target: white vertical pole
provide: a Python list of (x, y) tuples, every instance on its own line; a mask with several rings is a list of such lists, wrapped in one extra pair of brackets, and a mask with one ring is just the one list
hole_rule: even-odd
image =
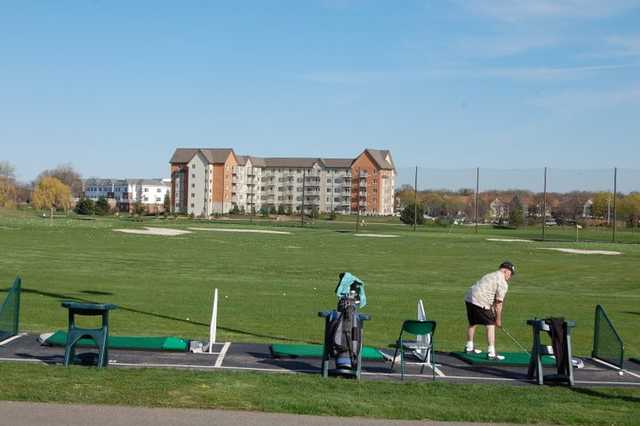
[(214, 345), (216, 341), (217, 321), (218, 294), (218, 290), (217, 287), (214, 291), (214, 296), (213, 300), (212, 313), (210, 325), (209, 348), (209, 353), (212, 353), (213, 349), (213, 345)]

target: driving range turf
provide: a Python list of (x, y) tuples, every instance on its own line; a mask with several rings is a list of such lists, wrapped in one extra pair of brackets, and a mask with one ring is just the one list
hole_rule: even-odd
[[(438, 350), (459, 350), (464, 342), (465, 315), (463, 297), (465, 290), (483, 274), (494, 270), (501, 261), (508, 258), (519, 267), (506, 299), (504, 325), (524, 346), (530, 346), (530, 331), (524, 322), (532, 317), (561, 316), (578, 321), (573, 335), (574, 353), (585, 357), (591, 353), (594, 305), (602, 303), (625, 342), (627, 355), (640, 355), (640, 335), (637, 331), (640, 320), (640, 289), (639, 282), (640, 245), (626, 244), (551, 242), (495, 242), (486, 238), (527, 238), (531, 232), (483, 229), (477, 235), (470, 229), (459, 232), (421, 228), (414, 234), (408, 226), (371, 222), (360, 232), (395, 234), (397, 238), (354, 238), (352, 224), (345, 222), (319, 222), (303, 229), (292, 223), (279, 224), (278, 229), (291, 231), (291, 235), (200, 232), (171, 237), (113, 233), (114, 228), (168, 227), (182, 229), (195, 226), (271, 229), (265, 226), (236, 223), (208, 223), (203, 221), (151, 219), (141, 223), (114, 218), (83, 220), (72, 218), (43, 219), (28, 213), (0, 213), (0, 287), (4, 292), (17, 274), (23, 278), (21, 331), (44, 332), (67, 328), (66, 310), (60, 307), (61, 300), (107, 302), (121, 305), (111, 316), (111, 332), (116, 335), (170, 335), (203, 340), (207, 338), (213, 288), (220, 289), (218, 340), (238, 342), (322, 342), (323, 325), (316, 312), (336, 307), (333, 292), (340, 272), (350, 271), (365, 281), (369, 305), (362, 310), (373, 316), (366, 329), (366, 345), (384, 347), (396, 339), (402, 320), (416, 317), (416, 299), (423, 299), (428, 317), (438, 322), (437, 338)], [(11, 365), (2, 365), (3, 373), (21, 375), (27, 381), (3, 392), (2, 398), (50, 400), (35, 389), (38, 366)], [(451, 396), (447, 415), (429, 418), (469, 420), (455, 395), (476, 392), (472, 386), (437, 384), (437, 390)], [(571, 392), (572, 397), (606, 401), (638, 408), (638, 390), (598, 390), (603, 396)], [(150, 381), (158, 380), (156, 373), (90, 372), (73, 369), (77, 374), (56, 372), (62, 381), (72, 383), (88, 374), (112, 375), (115, 382), (133, 380), (126, 374), (147, 374)], [(325, 413), (315, 406), (324, 404), (321, 396), (315, 404), (281, 400), (281, 411)], [(624, 254), (616, 256), (570, 254), (539, 249), (554, 247), (618, 251)], [(290, 381), (292, 389), (310, 378), (261, 379), (252, 374), (231, 376), (233, 381), (259, 383), (275, 380)], [(483, 420), (565, 422), (561, 417), (497, 416)], [(498, 350), (520, 350), (511, 340), (498, 333)], [(361, 387), (388, 386), (381, 393), (404, 394), (408, 388), (366, 383)], [(409, 418), (394, 410), (374, 411), (371, 416)], [(546, 394), (538, 388), (518, 391), (524, 399)], [(189, 382), (194, 376), (181, 371), (176, 380)], [(279, 411), (275, 408), (250, 404), (246, 407)], [(144, 400), (141, 405), (163, 405), (160, 401)], [(430, 384), (413, 384), (429, 394)], [(339, 386), (317, 382), (321, 389)], [(216, 406), (205, 402), (195, 402), (195, 406)], [(496, 392), (512, 393), (497, 385)], [(594, 409), (594, 422), (599, 423), (598, 411)], [(347, 410), (342, 415), (357, 415)]]

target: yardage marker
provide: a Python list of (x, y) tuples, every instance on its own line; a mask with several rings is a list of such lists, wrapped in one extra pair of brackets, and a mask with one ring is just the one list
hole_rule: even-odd
[(13, 336), (4, 340), (5, 341), (0, 342), (0, 346), (6, 345), (7, 344), (24, 336), (28, 334), (26, 333), (20, 333), (20, 334)]
[(220, 353), (217, 358), (215, 363), (215, 367), (219, 367), (218, 368), (222, 366), (222, 363), (231, 344), (231, 342), (225, 342), (225, 343), (220, 352)]
[(634, 377), (639, 378), (640, 378), (640, 375), (637, 374), (627, 370), (623, 369), (604, 361), (596, 358), (591, 358), (592, 361), (605, 365), (616, 370), (622, 371), (624, 374), (628, 374)]

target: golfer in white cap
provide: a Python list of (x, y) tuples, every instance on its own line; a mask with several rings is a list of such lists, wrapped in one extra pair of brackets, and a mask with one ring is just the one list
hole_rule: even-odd
[(505, 297), (508, 290), (508, 282), (515, 273), (515, 266), (509, 261), (505, 261), (499, 266), (499, 270), (485, 275), (466, 291), (465, 300), (468, 321), (467, 340), (465, 347), (465, 353), (481, 353), (474, 345), (474, 337), (477, 325), (486, 325), (487, 335), (487, 355), (489, 359), (504, 360), (503, 356), (497, 354), (495, 348), (495, 327), (502, 327), (502, 311)]

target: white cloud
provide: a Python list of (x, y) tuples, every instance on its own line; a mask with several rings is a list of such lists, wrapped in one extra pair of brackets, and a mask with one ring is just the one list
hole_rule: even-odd
[(453, 0), (458, 4), (476, 14), (490, 17), (501, 21), (516, 22), (533, 19), (563, 18), (578, 19), (594, 19), (617, 15), (632, 9), (640, 7), (640, 0)]
[(419, 81), (429, 79), (454, 79), (458, 78), (469, 79), (485, 78), (520, 80), (544, 81), (553, 80), (571, 80), (592, 77), (593, 74), (632, 68), (640, 68), (640, 63), (631, 63), (627, 64), (606, 64), (586, 66), (566, 67), (459, 67), (452, 66), (448, 67), (435, 67), (427, 69), (417, 69), (401, 71), (387, 70), (375, 70), (353, 71), (349, 70), (327, 71), (317, 71), (300, 74), (298, 78), (315, 83), (338, 85), (365, 85), (373, 83)]
[(584, 90), (578, 91), (574, 90), (541, 96), (528, 101), (529, 104), (535, 106), (557, 113), (573, 113), (581, 111), (612, 108), (621, 105), (630, 105), (628, 104), (640, 105), (640, 86), (635, 86), (627, 89), (619, 89), (606, 91)]
[(452, 48), (460, 52), (468, 57), (503, 57), (517, 55), (532, 50), (546, 48), (559, 45), (561, 40), (556, 36), (537, 34), (533, 34), (525, 36), (514, 36), (512, 35), (496, 37), (472, 37), (461, 39), (453, 43)]
[(573, 79), (580, 78), (592, 73), (631, 68), (640, 68), (640, 64), (635, 64), (610, 64), (586, 66), (568, 67), (515, 67), (493, 68), (479, 69), (477, 72), (479, 76), (516, 79), (535, 80)]

